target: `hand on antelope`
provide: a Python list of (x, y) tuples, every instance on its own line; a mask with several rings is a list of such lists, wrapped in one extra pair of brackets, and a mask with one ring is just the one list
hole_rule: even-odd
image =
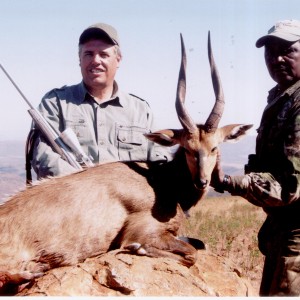
[(219, 149), (218, 152), (215, 166), (212, 173), (211, 178), (210, 186), (214, 188), (215, 190), (216, 191), (220, 193), (224, 193), (223, 181), (224, 179), (224, 174), (223, 170), (221, 166), (221, 154)]

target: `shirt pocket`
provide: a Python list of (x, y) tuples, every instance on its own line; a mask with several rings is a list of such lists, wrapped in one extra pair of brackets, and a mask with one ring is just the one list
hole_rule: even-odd
[(86, 144), (91, 142), (91, 137), (89, 129), (86, 121), (82, 116), (78, 115), (71, 115), (73, 116), (69, 119), (66, 119), (66, 128), (71, 128), (74, 132), (78, 139), (81, 145), (82, 144)]
[(148, 141), (143, 134), (148, 132), (146, 128), (135, 126), (126, 126), (117, 124), (116, 128), (117, 132), (116, 134), (119, 156), (120, 160), (147, 160), (147, 149)]

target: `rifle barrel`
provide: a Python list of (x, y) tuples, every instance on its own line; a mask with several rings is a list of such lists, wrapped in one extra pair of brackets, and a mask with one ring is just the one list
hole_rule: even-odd
[(77, 162), (76, 158), (73, 154), (63, 142), (60, 138), (56, 132), (47, 122), (43, 117), (38, 110), (35, 109), (8, 73), (0, 63), (0, 67), (5, 74), (23, 98), (30, 108), (28, 111), (37, 126), (43, 134), (48, 140), (56, 152), (71, 165), (77, 169), (82, 170), (81, 165)]
[(0, 67), (4, 73), (15, 87), (22, 97), (26, 102), (27, 103), (29, 107), (33, 109), (34, 108), (27, 98), (25, 96), (23, 93), (11, 77), (2, 65), (1, 63), (0, 66)]

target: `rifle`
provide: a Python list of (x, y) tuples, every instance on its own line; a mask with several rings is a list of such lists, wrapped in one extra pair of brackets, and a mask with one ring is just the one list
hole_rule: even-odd
[(86, 155), (81, 147), (77, 138), (75, 134), (70, 127), (66, 129), (66, 130), (59, 134), (51, 127), (38, 110), (33, 107), (33, 106), (25, 96), (4, 68), (0, 63), (0, 67), (5, 74), (20, 94), (30, 108), (28, 112), (34, 121), (36, 125), (44, 137), (49, 141), (55, 152), (56, 152), (65, 160), (72, 166), (78, 170), (82, 170), (81, 164), (84, 164), (88, 167), (94, 166), (92, 160)]

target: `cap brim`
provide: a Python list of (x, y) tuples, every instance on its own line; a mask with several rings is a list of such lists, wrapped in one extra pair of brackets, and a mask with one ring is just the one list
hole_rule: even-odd
[(118, 45), (118, 42), (113, 39), (103, 30), (99, 28), (88, 28), (82, 33), (79, 40), (79, 44), (83, 44), (87, 41), (94, 38), (99, 38), (99, 39), (103, 38), (108, 41), (112, 43), (114, 45)]
[(258, 39), (256, 43), (256, 47), (259, 48), (260, 48), (265, 45), (268, 40), (276, 38), (279, 39), (284, 40), (290, 42), (295, 42), (299, 40), (300, 40), (300, 36), (292, 35), (294, 34), (285, 33), (281, 33), (275, 32), (277, 33), (272, 33), (264, 36)]

